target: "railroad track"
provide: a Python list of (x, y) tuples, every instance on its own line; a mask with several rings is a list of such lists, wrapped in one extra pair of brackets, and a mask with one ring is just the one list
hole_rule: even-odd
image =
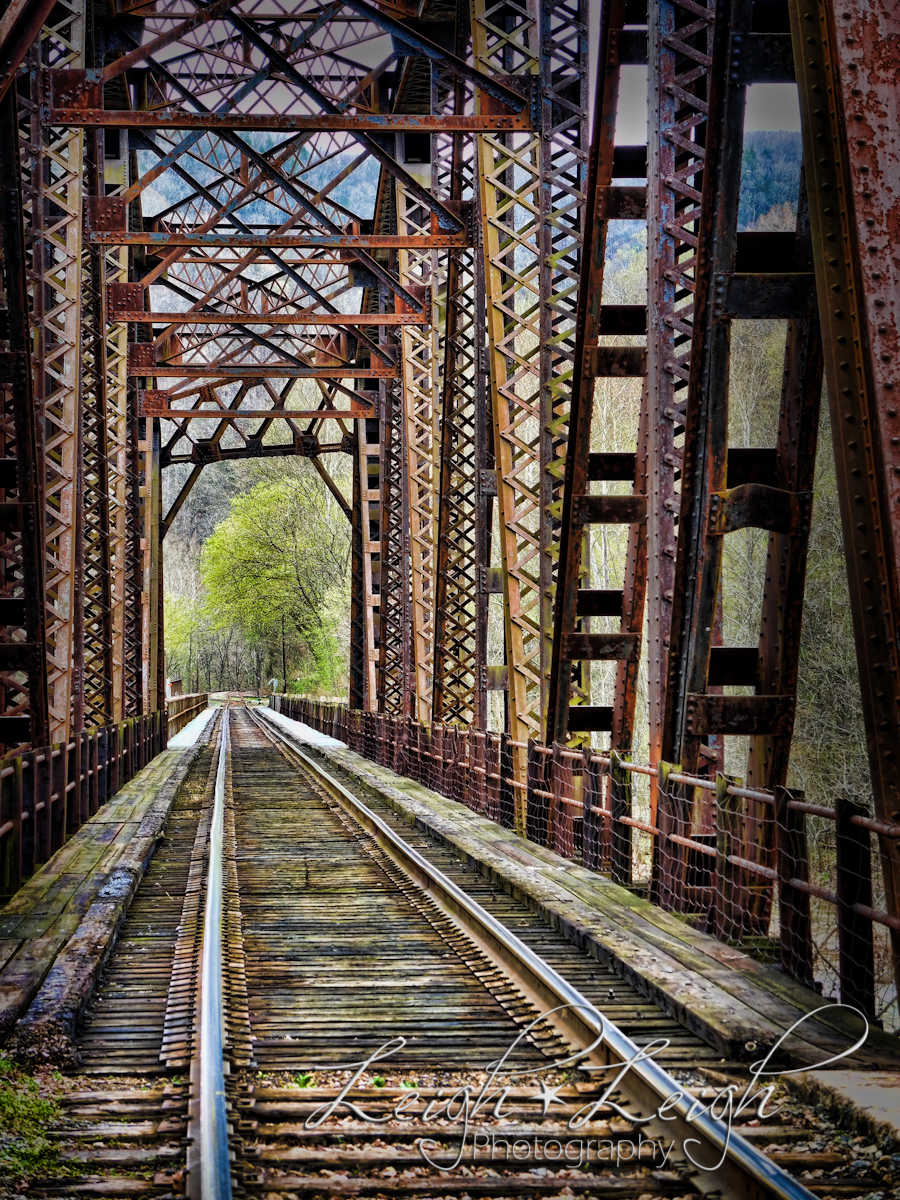
[[(760, 1119), (754, 1106), (735, 1120), (733, 1133), (702, 1111), (729, 1084), (744, 1092), (747, 1067), (725, 1061), (609, 971), (437, 843), (386, 810), (365, 806), (248, 707), (225, 707), (206, 752), (199, 757), (123, 929), (81, 1034), (81, 1076), (63, 1102), (61, 1170), (29, 1191), (34, 1196), (361, 1197), (728, 1197), (863, 1196), (884, 1185), (885, 1174), (857, 1152), (822, 1142), (797, 1113)], [(669, 1043), (625, 1070), (619, 1067), (662, 1039)], [(478, 1098), (508, 1087), (499, 1108)], [(502, 1060), (506, 1076), (487, 1067)], [(685, 1120), (694, 1100), (701, 1114)]]

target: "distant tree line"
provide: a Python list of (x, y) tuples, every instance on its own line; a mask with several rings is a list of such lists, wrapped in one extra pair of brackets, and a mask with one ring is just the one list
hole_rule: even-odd
[(181, 677), (186, 690), (256, 690), (274, 678), (290, 690), (332, 694), (347, 691), (350, 524), (308, 459), (280, 459), (219, 464), (208, 467), (165, 541), (165, 637), (168, 675)]

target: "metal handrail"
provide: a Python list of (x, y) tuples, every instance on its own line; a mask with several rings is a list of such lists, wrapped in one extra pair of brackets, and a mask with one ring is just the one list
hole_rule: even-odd
[(224, 822), (227, 764), (230, 747), (229, 714), (226, 704), (222, 717), (212, 819), (210, 828), (209, 853), (201, 964), (199, 1122), (201, 1195), (204, 1200), (232, 1200), (232, 1187), (229, 1152), (225, 1087), (222, 941), (224, 854)]

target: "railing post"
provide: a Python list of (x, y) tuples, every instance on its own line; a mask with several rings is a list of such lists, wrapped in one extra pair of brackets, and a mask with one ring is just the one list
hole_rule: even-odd
[[(47, 746), (39, 751), (34, 764), (35, 783), (34, 796), (34, 823), (36, 828), (35, 845), (36, 863), (43, 863), (49, 860), (52, 852), (51, 845), (52, 840), (51, 819), (52, 770), (51, 747)], [(38, 813), (38, 805), (42, 807)]]
[(500, 777), (499, 784), (499, 821), (505, 828), (515, 828), (517, 832), (524, 834), (524, 822), (521, 829), (517, 828), (516, 819), (521, 809), (521, 802), (517, 804), (516, 791), (512, 783), (514, 772), (514, 757), (509, 735), (505, 732), (500, 734), (500, 747), (498, 768)]
[(670, 774), (680, 772), (679, 766), (660, 761), (658, 765), (657, 784), (658, 797), (657, 816), (658, 833), (655, 848), (651, 897), (661, 908), (671, 911), (679, 911), (684, 895), (685, 852), (677, 843), (670, 841), (669, 834), (684, 835), (685, 825), (685, 801), (678, 786), (674, 789), (669, 782)]
[[(779, 885), (779, 931), (781, 950), (781, 970), (787, 975), (809, 986), (814, 984), (813, 951), (809, 893), (795, 886), (793, 881), (809, 882), (808, 855), (805, 814), (788, 807), (793, 794), (782, 786), (776, 786), (774, 796), (776, 865)], [(792, 793), (798, 798), (802, 798), (803, 793)]]
[(589, 746), (584, 749), (582, 772), (583, 832), (582, 859), (584, 866), (592, 870), (599, 870), (603, 864), (606, 821), (603, 806), (602, 784), (603, 776), (602, 766)]
[(527, 751), (527, 812), (526, 835), (531, 841), (543, 846), (547, 846), (548, 828), (548, 806), (546, 798), (536, 792), (549, 790), (546, 779), (547, 758), (541, 751), (541, 745), (535, 739), (529, 739)]
[(745, 892), (745, 870), (727, 861), (731, 854), (742, 855), (744, 837), (740, 799), (727, 790), (732, 785), (741, 785), (742, 780), (718, 772), (716, 776), (715, 802), (716, 852), (713, 891), (713, 904), (715, 936), (722, 941), (739, 939), (743, 929), (741, 897)]
[(23, 812), (24, 793), (23, 788), (23, 766), (22, 755), (12, 761), (13, 774), (10, 780), (12, 788), (12, 806), (10, 816), (14, 826), (9, 839), (10, 848), (8, 852), (5, 886), (9, 895), (14, 894), (23, 883), (23, 865), (24, 845)]
[(445, 771), (444, 756), (444, 726), (440, 723), (434, 723), (431, 727), (431, 751), (430, 762), (432, 767), (430, 785), (433, 790), (445, 795), (444, 775)]
[(869, 1017), (875, 1017), (874, 944), (872, 921), (853, 909), (855, 904), (872, 907), (871, 841), (869, 831), (851, 823), (853, 815), (868, 815), (865, 809), (844, 797), (838, 796), (836, 803), (836, 876), (840, 992), (841, 1002), (858, 1008)]
[(614, 749), (610, 751), (609, 782), (611, 841), (611, 873), (614, 881), (624, 885), (632, 884), (632, 828), (622, 822), (622, 817), (632, 817), (632, 794), (631, 773), (625, 770), (624, 764), (631, 761), (631, 754), (621, 754)]
[(34, 750), (21, 756), (22, 771), (21, 779), (22, 842), (21, 865), (21, 875), (23, 879), (33, 873), (38, 860), (38, 815), (36, 811), (37, 779), (36, 759), (38, 755)]
[(108, 732), (105, 728), (94, 731), (88, 735), (86, 746), (86, 756), (87, 768), (90, 772), (88, 777), (87, 804), (88, 816), (92, 816), (98, 810), (99, 804), (100, 770), (101, 746), (105, 746), (106, 737)]

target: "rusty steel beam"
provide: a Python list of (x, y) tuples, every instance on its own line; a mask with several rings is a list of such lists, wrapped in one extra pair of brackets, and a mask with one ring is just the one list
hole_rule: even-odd
[(183, 420), (200, 419), (226, 421), (246, 419), (262, 420), (283, 419), (287, 420), (358, 419), (371, 416), (375, 409), (361, 405), (351, 409), (319, 409), (297, 410), (257, 409), (228, 412), (218, 409), (209, 410), (197, 409), (177, 409), (165, 407), (145, 407), (141, 415), (155, 417), (168, 420)]
[(77, 595), (80, 572), (79, 472), (81, 464), (81, 379), (83, 131), (47, 126), (39, 117), (45, 54), (51, 53), (80, 66), (84, 55), (85, 22), (80, 0), (63, 0), (41, 46), (35, 45), (28, 54), (28, 104), (24, 95), (20, 104), (22, 131), (21, 156), (29, 281), (35, 402), (44, 431), (44, 511), (47, 678), (51, 741), (65, 741), (73, 730), (73, 704), (80, 704), (84, 652), (79, 635), (80, 605)]
[(55, 0), (12, 0), (0, 20), (0, 100), (5, 96), (26, 56), (38, 38), (54, 6)]
[(396, 368), (321, 367), (295, 366), (279, 362), (250, 362), (240, 365), (213, 363), (201, 366), (193, 363), (182, 365), (165, 362), (137, 362), (129, 358), (128, 373), (130, 377), (166, 377), (215, 380), (257, 378), (263, 373), (268, 378), (346, 379), (355, 378), (396, 378), (399, 374)]
[(239, 131), (354, 132), (382, 133), (387, 132), (469, 133), (527, 130), (532, 126), (529, 114), (503, 115), (492, 114), (436, 116), (425, 114), (364, 113), (360, 114), (313, 115), (303, 113), (278, 115), (233, 113), (207, 115), (176, 110), (153, 110), (148, 112), (60, 106), (51, 108), (47, 117), (52, 123), (86, 127), (164, 129), (199, 129)]
[[(630, 750), (646, 573), (644, 468), (641, 447), (624, 468), (616, 454), (591, 453), (595, 380), (601, 375), (618, 374), (622, 362), (628, 362), (640, 348), (607, 346), (598, 354), (599, 337), (616, 331), (646, 328), (646, 314), (614, 313), (602, 306), (607, 230), (603, 201), (614, 179), (614, 135), (618, 98), (620, 56), (619, 45), (625, 19), (625, 2), (618, 0), (603, 9), (599, 33), (598, 77), (587, 189), (586, 246), (582, 261), (559, 537), (559, 573), (547, 719), (547, 741), (564, 743), (578, 733), (611, 731), (615, 750)], [(598, 612), (591, 586), (583, 587), (589, 527), (602, 522), (631, 524), (627, 588)], [(590, 662), (602, 658), (619, 661), (618, 716), (590, 703)], [(633, 496), (591, 496), (590, 482), (624, 482), (633, 483)], [(591, 616), (619, 616), (620, 634), (590, 633)], [(576, 687), (574, 670), (585, 672), (581, 687)], [(640, 441), (646, 436), (647, 416), (642, 417)]]
[(426, 325), (431, 323), (431, 314), (403, 313), (355, 313), (347, 315), (323, 314), (319, 315), (272, 313), (245, 311), (233, 313), (208, 313), (150, 312), (115, 308), (115, 315), (118, 320), (134, 324), (195, 325), (225, 325), (248, 324), (274, 326), (347, 326), (351, 320), (354, 326), (383, 326)]
[(273, 248), (326, 249), (334, 247), (352, 249), (400, 249), (423, 250), (449, 248), (470, 244), (465, 230), (455, 234), (361, 235), (347, 234), (325, 235), (295, 234), (290, 232), (266, 234), (138, 232), (93, 231), (88, 234), (89, 243), (101, 245), (138, 245), (152, 247), (224, 247), (237, 249)]
[(9, 348), (0, 358), (3, 372), (0, 384), (0, 452), (3, 462), (3, 505), (15, 504), (22, 517), (20, 530), (3, 530), (0, 582), (4, 614), (3, 640), (31, 648), (24, 671), (4, 671), (0, 677), (0, 742), (7, 747), (29, 742), (36, 747), (49, 744), (46, 638), (43, 571), (42, 498), (44, 469), (43, 444), (36, 421), (30, 352), (30, 338), (16, 99), (9, 91), (0, 100), (0, 262)]
[[(900, 193), (900, 113), (896, 57), (900, 36), (900, 12), (887, 0), (850, 0), (837, 6), (817, 0), (789, 3), (802, 121), (814, 260), (851, 606), (876, 818), (888, 823), (900, 819), (900, 454), (900, 382), (895, 371), (900, 358), (898, 197)], [(883, 836), (880, 840), (887, 913), (896, 919), (900, 913), (900, 843)], [(895, 979), (900, 983), (900, 934), (891, 927)]]

